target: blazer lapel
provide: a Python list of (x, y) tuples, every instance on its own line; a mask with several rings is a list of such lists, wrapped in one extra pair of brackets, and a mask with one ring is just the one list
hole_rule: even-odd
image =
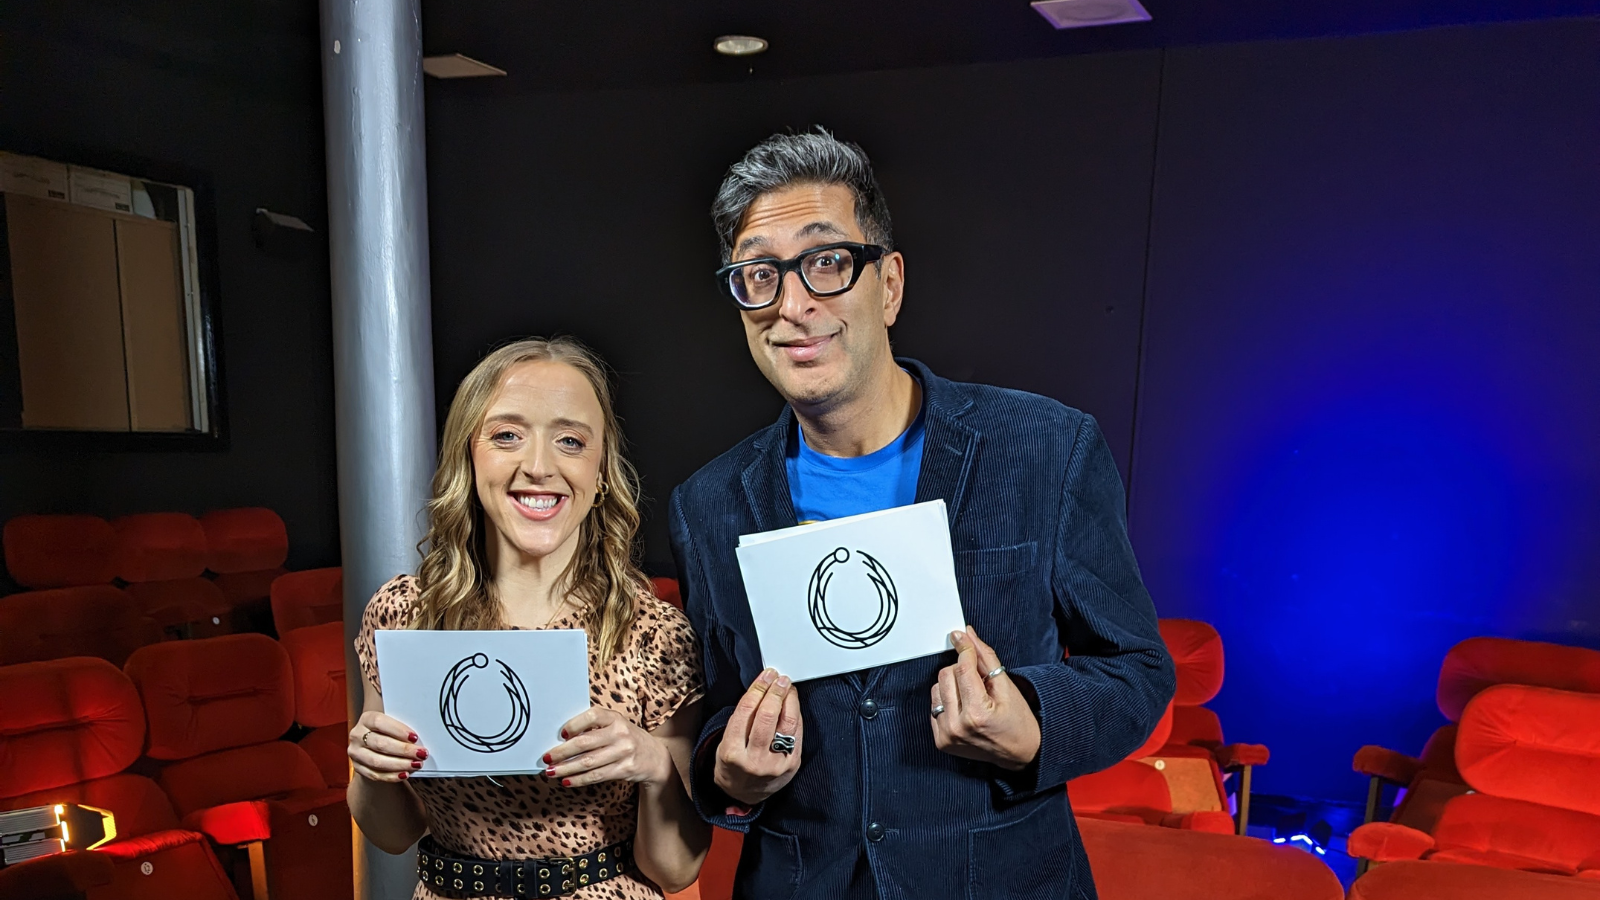
[(953, 531), (965, 496), (968, 479), (977, 451), (979, 436), (976, 431), (959, 421), (959, 416), (972, 406), (972, 401), (953, 392), (949, 382), (934, 375), (919, 364), (915, 364), (922, 373), (922, 382), (927, 395), (925, 399), (925, 432), (923, 458), (920, 466), (916, 503), (943, 499), (947, 506), (947, 517)]
[(792, 410), (786, 405), (777, 422), (769, 428), (755, 446), (756, 456), (742, 472), (742, 484), (758, 533), (797, 525), (787, 478), (786, 454), (788, 434), (792, 423)]

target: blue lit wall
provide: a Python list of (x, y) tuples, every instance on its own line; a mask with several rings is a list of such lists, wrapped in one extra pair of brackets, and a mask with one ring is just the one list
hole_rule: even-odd
[(1268, 743), (1275, 754), (1256, 784), (1264, 792), (1356, 800), (1365, 788), (1349, 758), (1365, 742), (1416, 752), (1440, 719), (1432, 695), (1443, 652), (1459, 639), (1484, 633), (1600, 646), (1600, 21), (1567, 21), (1368, 37), (1171, 51), (1164, 74), (1131, 518), (1137, 550), (1163, 615), (1209, 619), (1225, 635), (1229, 673), (1216, 707), (1230, 739)]

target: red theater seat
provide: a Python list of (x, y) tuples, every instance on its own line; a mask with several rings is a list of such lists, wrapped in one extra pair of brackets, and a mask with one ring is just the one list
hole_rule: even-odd
[(342, 567), (332, 567), (287, 573), (276, 578), (270, 588), (272, 613), (276, 630), (282, 636), (295, 629), (343, 621), (343, 590)]
[(1301, 851), (1242, 836), (1160, 828), (1150, 828), (1080, 817), (1077, 821), (1100, 900), (1340, 900), (1345, 894), (1335, 874), (1316, 858)]
[(1162, 619), (1159, 623), (1161, 634), (1174, 660), (1178, 685), (1173, 703), (1173, 725), (1169, 742), (1152, 753), (1148, 761), (1158, 766), (1168, 783), (1174, 811), (1179, 814), (1203, 813), (1229, 815), (1229, 803), (1224, 779), (1239, 772), (1237, 833), (1244, 834), (1248, 824), (1251, 781), (1254, 766), (1266, 764), (1271, 757), (1267, 747), (1256, 744), (1226, 744), (1219, 716), (1204, 706), (1220, 692), (1224, 680), (1225, 664), (1222, 638), (1209, 623), (1183, 619)]
[(1174, 720), (1174, 706), (1170, 704), (1147, 741), (1121, 762), (1105, 770), (1073, 779), (1066, 786), (1073, 813), (1082, 818), (1228, 834), (1234, 833), (1233, 820), (1227, 813), (1213, 810), (1176, 810), (1167, 779), (1158, 760), (1149, 755), (1169, 742)]
[(129, 584), (126, 590), (143, 613), (171, 637), (211, 637), (231, 631), (231, 609), (218, 586), (201, 577), (206, 568), (207, 548), (206, 536), (198, 520), (184, 513), (153, 513), (123, 517), (112, 523), (117, 538), (116, 557), (118, 577)]
[(667, 900), (731, 900), (734, 879), (742, 849), (743, 834), (714, 827), (711, 846), (703, 863), (697, 881), (683, 892), (665, 894)]
[(317, 765), (301, 747), (279, 739), (292, 726), (295, 710), (294, 680), (287, 651), (275, 641), (262, 635), (241, 634), (202, 640), (171, 642), (145, 647), (130, 657), (126, 669), (144, 701), (149, 728), (148, 757), (171, 762), (161, 770), (160, 782), (182, 821), (221, 845), (244, 846), (249, 852), (253, 883), (265, 885), (272, 897), (302, 900), (346, 900), (353, 892), (350, 821), (342, 789), (328, 787)]
[(1468, 789), (1456, 765), (1457, 722), (1471, 699), (1487, 687), (1500, 684), (1521, 684), (1588, 693), (1600, 693), (1600, 652), (1557, 644), (1478, 636), (1461, 642), (1448, 651), (1441, 668), (1436, 695), (1437, 706), (1448, 722), (1432, 735), (1417, 758), (1378, 746), (1364, 746), (1354, 755), (1353, 769), (1371, 778), (1365, 821), (1374, 821), (1382, 785), (1387, 783), (1407, 789), (1388, 821), (1429, 832), (1446, 803)]
[(289, 654), (294, 675), (295, 718), (298, 725), (313, 730), (299, 741), (299, 746), (311, 756), (329, 785), (342, 787), (348, 784), (350, 773), (346, 750), (350, 725), (347, 716), (345, 641), (342, 621), (333, 622), (296, 629), (282, 634), (280, 641)]
[(69, 658), (0, 668), (0, 695), (5, 701), (0, 718), (0, 811), (71, 802), (112, 812), (117, 838), (89, 854), (112, 864), (107, 880), (73, 864), (78, 875), (95, 881), (84, 886), (89, 900), (236, 900), (236, 894), (202, 834), (182, 829), (167, 798), (151, 780), (122, 771), (139, 757), (146, 727), (137, 692), (124, 674), (106, 661), (89, 658)]
[(288, 554), (288, 535), (282, 519), (272, 510), (263, 508), (240, 508), (211, 511), (201, 518), (208, 545), (207, 568), (217, 575), (215, 581), (231, 604), (236, 605), (269, 598), (271, 583), (286, 571), (283, 566)]
[[(1447, 801), (1430, 833), (1390, 822), (1364, 824), (1349, 837), (1349, 853), (1383, 864), (1356, 882), (1361, 896), (1376, 900), (1395, 898), (1476, 898), (1566, 896), (1570, 885), (1542, 887), (1543, 882), (1485, 875), (1479, 882), (1460, 878), (1451, 864), (1566, 877), (1572, 884), (1588, 882), (1600, 897), (1600, 695), (1507, 684), (1484, 688), (1463, 711), (1455, 743), (1456, 765), (1471, 790)], [(1399, 874), (1383, 874), (1390, 862), (1424, 860), (1438, 868), (1408, 866)]]
[(11, 579), (23, 587), (41, 589), (110, 583), (115, 576), (114, 554), (115, 538), (111, 525), (100, 517), (84, 515), (27, 515), (13, 518), (6, 522), (3, 531), (5, 564)]
[(653, 593), (658, 598), (682, 610), (683, 606), (679, 585), (676, 579), (664, 577), (652, 577), (651, 581)]
[(160, 641), (160, 629), (138, 609), (134, 601), (123, 591), (108, 584), (35, 591), (0, 597), (0, 665), (78, 656), (98, 657), (120, 666), (136, 648)]

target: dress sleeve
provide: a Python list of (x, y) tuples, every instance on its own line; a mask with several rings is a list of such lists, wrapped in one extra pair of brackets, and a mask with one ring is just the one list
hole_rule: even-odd
[(639, 621), (645, 630), (641, 634), (639, 670), (641, 675), (639, 689), (643, 729), (652, 731), (668, 720), (682, 707), (702, 698), (705, 693), (699, 642), (686, 616), (678, 609), (654, 597), (640, 599), (641, 609)]
[(368, 602), (362, 617), (362, 626), (354, 645), (363, 675), (381, 694), (382, 689), (378, 671), (375, 644), (375, 631), (401, 629), (409, 626), (418, 590), (414, 576), (400, 575), (383, 585)]

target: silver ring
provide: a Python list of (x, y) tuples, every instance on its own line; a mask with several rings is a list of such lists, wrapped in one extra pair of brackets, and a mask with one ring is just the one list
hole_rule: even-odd
[(984, 675), (984, 680), (991, 680), (995, 677), (1006, 672), (1006, 666), (1001, 665)]
[(773, 752), (787, 755), (792, 753), (795, 747), (796, 738), (791, 735), (787, 735), (780, 732), (775, 732), (774, 736), (769, 749)]
[(931, 708), (931, 716), (936, 718), (946, 709), (945, 705), (941, 703)]

